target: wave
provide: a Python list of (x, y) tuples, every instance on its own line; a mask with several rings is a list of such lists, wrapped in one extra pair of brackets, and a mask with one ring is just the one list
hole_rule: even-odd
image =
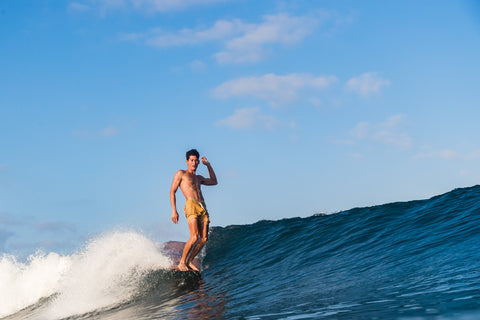
[[(480, 310), (480, 281), (478, 252), (480, 248), (480, 185), (469, 188), (457, 189), (445, 194), (426, 200), (393, 203), (365, 208), (357, 208), (331, 215), (317, 215), (306, 218), (294, 218), (277, 221), (263, 221), (247, 226), (232, 226), (214, 229), (203, 265), (211, 267), (212, 280), (219, 284), (227, 278), (227, 284), (222, 286), (226, 292), (235, 294), (235, 305), (242, 306), (228, 316), (257, 316), (275, 314), (279, 318), (282, 310), (286, 315), (306, 312), (319, 316), (348, 313), (351, 317), (367, 317), (393, 318), (403, 316), (424, 316), (443, 315), (465, 310)], [(257, 302), (251, 303), (252, 295)]]
[(480, 316), (480, 261), (478, 257), (480, 246), (480, 185), (456, 190), (429, 199), (395, 203), (349, 210), (329, 215), (320, 214), (305, 218), (292, 218), (275, 221), (260, 221), (254, 224), (212, 228), (203, 258), (202, 276), (169, 270), (170, 258), (161, 251), (163, 244), (156, 243), (141, 234), (133, 232), (110, 232), (92, 240), (79, 252), (65, 257), (54, 253), (32, 255), (27, 263), (21, 263), (5, 254), (0, 261), (0, 318), (11, 319), (180, 319), (191, 318), (228, 319), (381, 318), (473, 319)]
[(157, 244), (140, 234), (133, 232), (111, 232), (96, 238), (89, 242), (81, 252), (68, 256), (62, 256), (55, 253), (44, 254), (38, 253), (29, 257), (26, 263), (18, 262), (13, 256), (5, 255), (0, 259), (0, 318), (33, 305), (35, 310), (35, 318), (58, 319), (77, 314), (81, 314), (123, 303), (130, 300), (137, 294), (140, 282), (151, 270), (166, 269), (170, 264), (169, 258), (160, 252)]

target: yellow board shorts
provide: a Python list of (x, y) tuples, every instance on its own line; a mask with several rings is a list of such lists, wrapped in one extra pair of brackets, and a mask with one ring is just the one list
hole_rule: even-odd
[(197, 219), (197, 221), (202, 222), (210, 222), (209, 215), (206, 209), (205, 203), (203, 202), (198, 201), (194, 200), (187, 200), (184, 208), (187, 221), (189, 222), (193, 219)]

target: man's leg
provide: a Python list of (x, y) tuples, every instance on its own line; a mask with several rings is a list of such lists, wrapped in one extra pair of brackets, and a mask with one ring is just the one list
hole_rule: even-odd
[(195, 271), (200, 271), (193, 265), (192, 261), (201, 250), (207, 241), (208, 239), (208, 233), (209, 223), (208, 221), (200, 222), (199, 220), (198, 224), (200, 236), (200, 238), (196, 244), (194, 246), (191, 251), (191, 253), (186, 262), (187, 267)]
[(187, 257), (193, 246), (194, 246), (198, 239), (199, 232), (198, 223), (197, 219), (191, 219), (188, 223), (189, 226), (190, 236), (189, 240), (186, 242), (181, 259), (179, 263), (178, 268), (182, 271), (188, 271), (189, 269), (186, 262)]

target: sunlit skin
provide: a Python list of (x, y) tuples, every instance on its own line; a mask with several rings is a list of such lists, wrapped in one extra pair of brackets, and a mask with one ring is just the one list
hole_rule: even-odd
[[(192, 200), (205, 202), (201, 191), (201, 185), (217, 185), (217, 178), (211, 165), (205, 157), (201, 157), (201, 162), (207, 167), (209, 174), (209, 179), (200, 175), (196, 175), (196, 171), (198, 167), (199, 163), (198, 157), (194, 155), (190, 155), (188, 160), (186, 160), (187, 170), (180, 170), (175, 173), (171, 187), (170, 194), (170, 200), (172, 208), (172, 212), (171, 219), (173, 223), (178, 224), (179, 216), (176, 205), (176, 192), (179, 186), (186, 200)], [(209, 222), (201, 222), (196, 219), (189, 220), (189, 224), (190, 237), (186, 244), (180, 261), (178, 267), (181, 271), (186, 271), (190, 270), (199, 271), (192, 262), (195, 257), (200, 251), (208, 240), (208, 232)]]

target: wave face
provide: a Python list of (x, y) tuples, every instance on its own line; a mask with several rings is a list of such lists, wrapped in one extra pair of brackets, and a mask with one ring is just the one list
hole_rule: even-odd
[(364, 318), (368, 319), (423, 318), (449, 318), (469, 317), (473, 314), (480, 319), (480, 185), (471, 188), (457, 189), (446, 194), (426, 200), (395, 203), (365, 208), (358, 208), (332, 215), (318, 215), (303, 219), (295, 218), (272, 222), (262, 221), (250, 226), (235, 226), (214, 230), (204, 263), (213, 267), (209, 271), (209, 282), (215, 282), (228, 297), (229, 315), (235, 317), (251, 317), (256, 319), (301, 318)]
[(261, 222), (255, 224), (212, 228), (204, 255), (202, 276), (168, 270), (169, 260), (159, 251), (159, 246), (138, 233), (113, 233), (96, 239), (79, 254), (64, 257), (54, 254), (33, 257), (28, 264), (20, 264), (12, 257), (4, 256), (0, 262), (0, 318), (13, 319), (302, 319), (480, 319), (480, 186), (458, 189), (427, 200), (394, 203), (364, 208), (357, 208), (335, 214)]

